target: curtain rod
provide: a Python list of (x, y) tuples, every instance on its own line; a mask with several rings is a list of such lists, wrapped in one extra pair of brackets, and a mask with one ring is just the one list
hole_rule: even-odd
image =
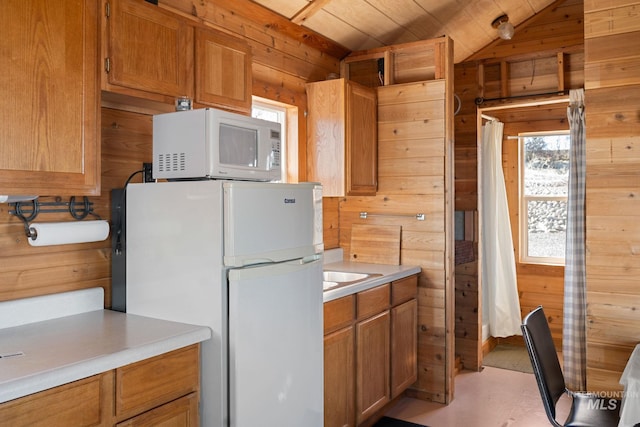
[(555, 95), (566, 95), (569, 93), (566, 91), (555, 91), (557, 92), (538, 93), (534, 94), (516, 95), (506, 97), (488, 98), (479, 97), (475, 98), (475, 105), (481, 105), (485, 102), (490, 101), (496, 101), (513, 99), (526, 98), (530, 98), (538, 96)]
[(557, 136), (568, 136), (570, 135), (570, 131), (563, 132), (559, 132), (555, 131), (557, 132), (541, 132), (531, 133), (524, 135), (511, 136), (507, 136), (506, 139), (512, 140), (516, 140), (524, 138), (538, 137)]
[(496, 118), (485, 114), (481, 114), (481, 117), (484, 119), (492, 121), (500, 121)]

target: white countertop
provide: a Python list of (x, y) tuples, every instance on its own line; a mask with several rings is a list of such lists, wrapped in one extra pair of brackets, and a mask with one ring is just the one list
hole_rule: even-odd
[(372, 288), (387, 283), (404, 278), (411, 275), (420, 273), (421, 268), (417, 266), (403, 265), (396, 265), (376, 264), (339, 261), (335, 262), (325, 263), (323, 267), (325, 271), (335, 271), (352, 272), (374, 274), (380, 274), (380, 276), (374, 276), (356, 283), (344, 286), (340, 286), (324, 291), (323, 296), (324, 303), (344, 296), (345, 296)]
[(207, 327), (186, 324), (155, 319), (108, 310), (101, 309), (70, 315), (0, 329), (0, 403), (97, 374), (206, 340), (211, 337), (211, 330)]

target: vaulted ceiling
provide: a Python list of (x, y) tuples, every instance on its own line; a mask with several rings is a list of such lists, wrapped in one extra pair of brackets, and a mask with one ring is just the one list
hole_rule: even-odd
[(389, 45), (434, 38), (446, 35), (454, 40), (454, 63), (462, 62), (498, 38), (497, 32), (490, 24), (499, 16), (507, 14), (511, 23), (516, 27), (533, 17), (555, 2), (554, 0), (251, 0), (284, 17), (294, 23), (319, 34), (351, 51), (359, 51)]

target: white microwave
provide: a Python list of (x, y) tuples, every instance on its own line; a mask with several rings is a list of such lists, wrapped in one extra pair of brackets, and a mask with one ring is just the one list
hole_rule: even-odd
[(265, 181), (281, 181), (281, 124), (212, 108), (201, 109), (172, 112), (153, 116), (153, 167), (152, 171), (154, 179), (219, 179)]

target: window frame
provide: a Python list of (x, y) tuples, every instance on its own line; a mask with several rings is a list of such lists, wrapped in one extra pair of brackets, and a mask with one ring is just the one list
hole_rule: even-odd
[(265, 99), (256, 97), (252, 97), (251, 116), (254, 117), (254, 109), (260, 109), (266, 111), (275, 112), (278, 116), (279, 122), (281, 125), (281, 146), (280, 150), (281, 168), (281, 178), (279, 182), (285, 183), (288, 182), (288, 157), (287, 159), (288, 151), (287, 147), (288, 135), (288, 126), (287, 122), (288, 118), (286, 107)]
[(518, 139), (518, 165), (519, 169), (518, 178), (518, 182), (519, 236), (519, 262), (525, 264), (533, 264), (559, 266), (565, 266), (565, 256), (561, 257), (548, 257), (532, 256), (528, 254), (529, 235), (528, 230), (529, 225), (528, 204), (531, 201), (564, 201), (568, 204), (568, 194), (565, 196), (527, 196), (525, 192), (525, 143), (527, 138), (550, 136), (570, 136), (570, 130), (554, 130), (556, 131), (534, 132), (520, 132), (516, 138)]

